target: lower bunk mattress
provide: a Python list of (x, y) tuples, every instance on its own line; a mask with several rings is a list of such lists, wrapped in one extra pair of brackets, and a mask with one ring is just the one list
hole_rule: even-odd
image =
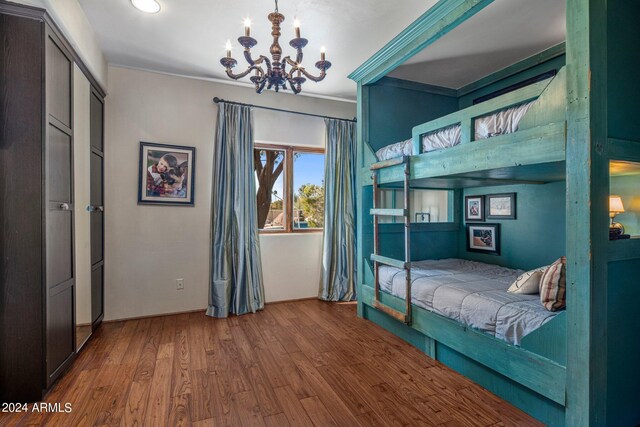
[[(508, 293), (507, 289), (523, 271), (473, 261), (458, 259), (444, 259), (412, 262), (411, 274), (412, 278), (412, 300), (413, 304), (487, 333), (512, 344), (519, 345), (522, 338), (552, 319), (557, 313), (546, 310), (540, 301), (539, 295), (528, 295)], [(406, 294), (404, 270), (388, 266), (379, 266), (380, 289), (404, 300)]]

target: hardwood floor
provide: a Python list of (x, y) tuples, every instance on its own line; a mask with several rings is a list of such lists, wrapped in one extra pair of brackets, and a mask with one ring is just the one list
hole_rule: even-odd
[(181, 425), (204, 426), (475, 426), (542, 425), (519, 410), (370, 322), (355, 317), (355, 304), (334, 304), (309, 300), (269, 305), (260, 313), (225, 319), (212, 319), (200, 312), (103, 324), (69, 370), (46, 397), (46, 402), (72, 405), (71, 413), (48, 413), (0, 414), (0, 425), (31, 425), (100, 426), (104, 425), (145, 426)]

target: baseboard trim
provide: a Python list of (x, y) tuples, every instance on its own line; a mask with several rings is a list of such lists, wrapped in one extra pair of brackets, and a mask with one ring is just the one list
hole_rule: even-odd
[(266, 301), (265, 306), (269, 305), (273, 305), (280, 304), (296, 302), (312, 300), (318, 298), (315, 296), (313, 297), (308, 297), (293, 299), (282, 300), (267, 302)]
[(150, 318), (170, 316), (184, 314), (188, 314), (198, 312), (205, 312), (207, 308), (200, 308), (202, 309), (197, 309), (185, 311), (173, 312), (164, 313), (148, 315), (140, 316), (128, 317), (113, 319), (105, 320), (101, 323), (112, 323), (125, 321), (146, 319)]
[[(128, 317), (113, 319), (105, 320), (101, 323), (112, 323), (133, 320), (137, 320), (158, 317), (170, 316), (184, 314), (188, 314), (198, 312), (205, 312), (207, 308), (203, 307), (205, 308), (184, 311), (156, 314), (140, 316)], [(279, 304), (290, 303), (295, 302), (306, 301), (310, 300), (317, 299), (317, 297), (306, 297), (304, 298), (290, 299), (266, 302), (264, 306)]]

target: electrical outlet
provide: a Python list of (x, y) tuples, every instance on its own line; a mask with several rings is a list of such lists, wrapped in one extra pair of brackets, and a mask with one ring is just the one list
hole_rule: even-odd
[(180, 278), (178, 279), (176, 279), (176, 289), (179, 290), (183, 290), (184, 288), (184, 279)]

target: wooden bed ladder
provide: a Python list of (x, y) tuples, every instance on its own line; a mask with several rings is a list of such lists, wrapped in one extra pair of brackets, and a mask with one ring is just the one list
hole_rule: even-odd
[[(373, 208), (369, 211), (373, 218), (374, 244), (374, 252), (371, 256), (374, 268), (375, 288), (373, 306), (377, 309), (407, 324), (411, 324), (412, 318), (411, 288), (410, 217), (410, 194), (409, 190), (410, 164), (408, 155), (403, 157), (375, 163), (371, 166), (373, 185)], [(405, 312), (399, 311), (382, 303), (380, 299), (379, 268), (381, 264), (397, 267), (405, 270), (406, 279), (405, 283), (406, 289)], [(382, 169), (394, 166), (404, 164), (404, 184), (403, 189), (404, 209), (392, 209), (380, 208), (380, 193), (378, 185), (378, 172)], [(380, 255), (379, 246), (379, 216), (404, 217), (404, 260), (398, 260)]]

